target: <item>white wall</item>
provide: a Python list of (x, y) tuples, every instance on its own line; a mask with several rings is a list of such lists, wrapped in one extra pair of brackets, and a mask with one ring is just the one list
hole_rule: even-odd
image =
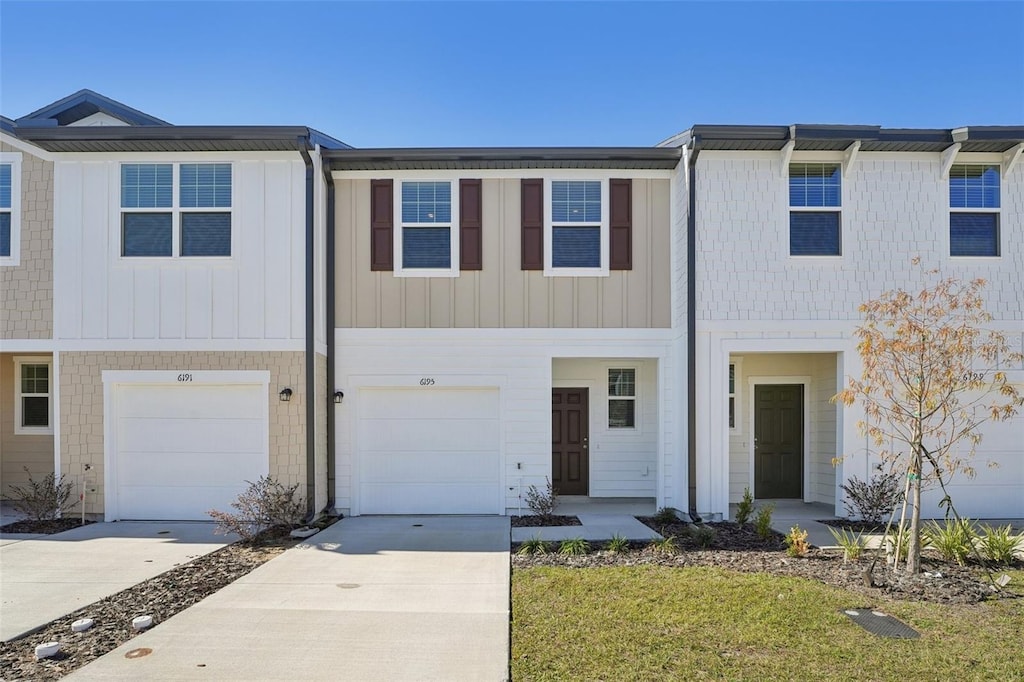
[[(646, 459), (653, 449), (656, 458), (648, 478), (639, 475), (641, 465), (635, 452), (629, 455), (628, 466), (634, 470), (617, 489), (613, 481), (617, 474), (602, 453), (625, 452), (628, 441), (615, 445), (599, 432), (595, 412), (601, 390), (591, 391), (592, 439), (601, 438), (602, 447), (596, 468), (592, 465), (592, 493), (613, 496), (656, 495), (659, 506), (674, 504), (675, 476), (674, 410), (664, 377), (672, 376), (671, 330), (603, 330), (599, 339), (593, 330), (422, 330), (338, 329), (336, 362), (338, 387), (346, 392), (345, 402), (338, 409), (336, 431), (337, 508), (350, 510), (356, 467), (353, 438), (360, 386), (418, 386), (421, 379), (432, 378), (435, 387), (479, 386), (481, 381), (501, 389), (503, 475), (506, 504), (512, 514), (520, 506), (519, 493), (531, 484), (543, 485), (551, 466), (551, 391), (555, 365), (559, 376), (577, 380), (581, 372), (592, 376), (605, 359), (649, 359), (643, 366), (644, 433), (632, 442)], [(560, 358), (593, 358), (595, 362), (575, 365)], [(660, 409), (666, 417), (652, 420), (650, 414)]]
[[(133, 340), (132, 347), (159, 349), (238, 347), (248, 341), (247, 348), (301, 349), (304, 331), (305, 184), (304, 165), (297, 153), (231, 154), (74, 155), (55, 163), (55, 339), (64, 340), (103, 342)], [(181, 162), (233, 162), (232, 256), (228, 258), (122, 258), (120, 254), (120, 163)]]

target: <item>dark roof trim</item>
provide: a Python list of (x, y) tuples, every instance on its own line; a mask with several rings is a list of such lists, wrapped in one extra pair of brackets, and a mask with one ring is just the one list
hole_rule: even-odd
[(903, 129), (853, 125), (813, 125), (800, 124), (791, 126), (696, 125), (685, 133), (669, 139), (664, 144), (695, 144), (706, 150), (780, 150), (791, 140), (796, 142), (796, 149), (843, 150), (855, 141), (861, 141), (861, 151), (941, 151), (955, 142), (963, 144), (961, 151), (1005, 151), (1024, 141), (1024, 126), (986, 126), (951, 129)]
[(661, 168), (670, 169), (675, 167), (682, 154), (678, 148), (630, 147), (540, 147), (536, 148), (514, 147), (475, 148), (391, 148), (334, 150), (325, 152), (323, 156), (333, 170), (424, 168), (478, 168), (557, 167), (564, 166), (606, 168), (623, 167), (656, 169)]
[(0, 116), (0, 130), (9, 134), (16, 136), (15, 127), (15, 123), (14, 121), (3, 116)]
[(17, 136), (50, 151), (101, 152), (222, 150), (226, 151), (299, 149), (315, 143), (327, 148), (345, 144), (319, 132), (300, 126), (182, 126), (140, 127), (120, 126), (19, 128), (15, 132)]
[(104, 112), (134, 126), (169, 126), (169, 123), (88, 89), (83, 89), (18, 119), (18, 121), (26, 123), (30, 121), (37, 126), (47, 125), (64, 126), (99, 112)]

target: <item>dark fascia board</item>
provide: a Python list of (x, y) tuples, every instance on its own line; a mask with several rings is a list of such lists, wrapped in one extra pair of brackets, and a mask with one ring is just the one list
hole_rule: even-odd
[(975, 141), (1003, 141), (1010, 142), (1015, 144), (1024, 142), (1024, 126), (972, 126), (967, 128), (968, 136), (968, 140)]
[(791, 126), (694, 125), (690, 132), (690, 139), (704, 148), (713, 149), (719, 145), (737, 149), (737, 143), (749, 142), (753, 148), (763, 149), (765, 145), (780, 148), (791, 140), (820, 141), (834, 141), (838, 150), (846, 143), (856, 141), (914, 145), (916, 149), (922, 144), (932, 144), (938, 147), (954, 143), (953, 130), (966, 131), (965, 141), (986, 141), (1005, 142), (1008, 147), (1024, 141), (1024, 126), (985, 126), (960, 129), (914, 129), (884, 128), (877, 126), (844, 125), (798, 124)]
[(0, 129), (9, 134), (16, 136), (15, 128), (16, 126), (14, 121), (4, 116), (0, 116)]
[(19, 137), (45, 148), (67, 142), (88, 143), (118, 142), (124, 151), (131, 151), (132, 143), (159, 142), (209, 142), (222, 141), (275, 142), (274, 149), (279, 148), (281, 140), (293, 141), (295, 149), (308, 148), (312, 139), (311, 131), (307, 127), (295, 126), (166, 126), (160, 127), (97, 126), (93, 127), (31, 128), (17, 128), (16, 133)]
[(61, 114), (84, 104), (91, 104), (99, 111), (103, 111), (132, 125), (141, 126), (167, 126), (171, 124), (91, 90), (83, 89), (37, 110), (17, 120), (26, 121), (42, 119), (57, 119)]
[(375, 162), (379, 163), (426, 162), (470, 162), (493, 161), (516, 162), (545, 161), (554, 162), (589, 161), (632, 161), (671, 162), (678, 161), (681, 155), (679, 148), (635, 147), (584, 147), (580, 148), (556, 147), (527, 148), (521, 147), (495, 147), (491, 148), (388, 148), (332, 150), (324, 153), (324, 158), (339, 168), (352, 164)]

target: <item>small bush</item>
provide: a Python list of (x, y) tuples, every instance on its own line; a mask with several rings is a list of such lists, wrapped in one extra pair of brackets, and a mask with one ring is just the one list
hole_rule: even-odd
[(899, 500), (902, 493), (897, 478), (886, 474), (879, 474), (871, 477), (870, 481), (866, 482), (854, 476), (841, 486), (846, 495), (844, 502), (848, 515), (852, 518), (858, 518), (863, 521), (877, 525), (882, 523), (892, 512)]
[(844, 550), (844, 559), (850, 561), (857, 561), (863, 553), (866, 548), (866, 541), (862, 533), (857, 533), (849, 532), (844, 529), (835, 530), (835, 528), (829, 527), (830, 532), (836, 541), (837, 545)]
[(663, 554), (674, 554), (679, 550), (675, 536), (670, 535), (659, 540), (652, 541), (651, 546), (655, 552)]
[(559, 553), (563, 555), (568, 555), (573, 556), (584, 555), (588, 553), (590, 549), (590, 545), (585, 539), (577, 537), (578, 538), (567, 539), (562, 541), (559, 547)]
[(979, 540), (979, 549), (984, 558), (995, 563), (1008, 565), (1013, 563), (1016, 551), (1024, 545), (1024, 538), (1013, 535), (1011, 524), (1000, 528), (996, 528), (986, 525), (981, 527), (981, 536)]
[(698, 525), (691, 529), (691, 535), (700, 548), (705, 549), (711, 547), (714, 542), (716, 535), (716, 531), (711, 527), (703, 525)]
[(773, 536), (773, 532), (771, 527), (774, 504), (768, 504), (758, 509), (754, 522), (755, 530), (758, 536), (763, 540), (770, 540)]
[(35, 481), (27, 467), (23, 467), (28, 476), (28, 482), (26, 486), (14, 485), (10, 486), (10, 502), (12, 507), (31, 521), (49, 521), (57, 519), (72, 508), (76, 501), (71, 498), (73, 487), (70, 477), (65, 477), (58, 483), (54, 472), (46, 474), (41, 481)]
[(933, 521), (923, 529), (922, 538), (926, 538), (931, 547), (935, 549), (944, 559), (963, 565), (973, 550), (977, 535), (970, 520), (963, 517), (960, 521), (948, 520), (943, 524)]
[(616, 533), (606, 544), (606, 549), (613, 553), (621, 553), (627, 551), (631, 547), (628, 539)]
[(546, 484), (544, 492), (538, 489), (536, 485), (530, 485), (526, 494), (526, 504), (534, 514), (548, 520), (554, 513), (557, 506), (558, 492), (553, 486), (549, 478), (546, 478)]
[(517, 554), (522, 555), (546, 554), (548, 550), (548, 543), (540, 538), (539, 536), (536, 536), (523, 542), (517, 551)]
[(677, 524), (680, 520), (675, 510), (668, 507), (663, 507), (657, 511), (653, 518), (656, 523), (660, 525), (666, 525)]
[(750, 491), (749, 487), (745, 487), (741, 501), (737, 504), (736, 515), (736, 523), (743, 525), (748, 522), (754, 510), (754, 499)]
[(799, 525), (794, 525), (786, 536), (785, 541), (787, 548), (787, 554), (792, 557), (805, 557), (811, 546), (807, 541), (808, 531), (800, 529)]
[(293, 528), (300, 525), (304, 514), (304, 507), (301, 501), (294, 499), (300, 484), (285, 486), (272, 477), (263, 476), (256, 482), (246, 481), (250, 486), (230, 504), (236, 511), (235, 513), (213, 510), (207, 512), (218, 524), (216, 532), (220, 534), (235, 533), (245, 541), (252, 541), (260, 532), (273, 527)]

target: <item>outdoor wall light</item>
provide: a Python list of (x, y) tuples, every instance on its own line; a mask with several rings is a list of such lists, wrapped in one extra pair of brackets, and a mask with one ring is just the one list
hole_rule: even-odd
[(344, 397), (344, 392), (339, 390), (339, 391), (334, 392), (333, 396), (335, 404), (342, 404)]
[(280, 391), (279, 396), (280, 401), (285, 402), (289, 402), (293, 393), (291, 388), (287, 387)]

